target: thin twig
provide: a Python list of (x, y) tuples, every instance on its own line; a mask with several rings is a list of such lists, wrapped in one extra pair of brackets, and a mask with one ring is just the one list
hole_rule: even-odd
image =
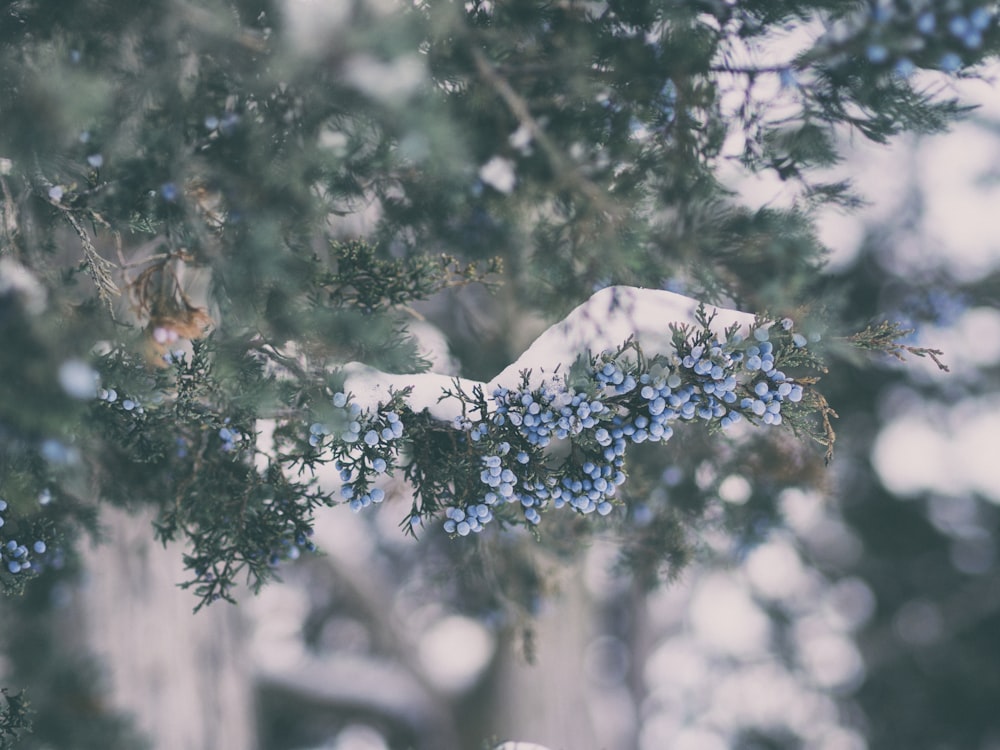
[[(54, 184), (45, 176), (35, 154), (35, 176), (38, 181), (50, 194), (44, 196), (46, 201), (61, 212), (80, 238), (84, 253), (86, 266), (98, 292), (100, 299), (107, 305), (111, 318), (115, 321), (115, 316), (112, 296), (120, 296), (121, 292), (111, 276), (111, 271), (117, 266), (98, 253), (90, 236), (72, 209), (50, 195)], [(121, 235), (97, 212), (89, 209), (88, 213), (93, 221), (109, 229), (115, 237), (117, 251), (121, 253)]]
[(104, 258), (97, 252), (89, 235), (74, 214), (68, 208), (55, 204), (61, 208), (66, 218), (81, 239), (88, 270), (97, 289), (99, 297), (107, 305), (110, 315), (114, 318), (112, 295), (120, 296), (121, 292), (111, 277), (110, 272), (115, 267), (114, 263)]
[(545, 153), (551, 165), (563, 180), (573, 185), (596, 207), (614, 221), (623, 218), (620, 207), (610, 201), (607, 194), (580, 172), (579, 168), (570, 161), (555, 142), (551, 139), (542, 126), (532, 114), (527, 103), (498, 72), (479, 48), (472, 48), (471, 52), (479, 74), (494, 89), (517, 119), (529, 132)]

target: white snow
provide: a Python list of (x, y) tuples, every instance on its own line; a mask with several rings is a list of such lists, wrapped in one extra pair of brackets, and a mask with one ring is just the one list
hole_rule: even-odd
[[(355, 402), (363, 409), (373, 409), (390, 399), (390, 389), (397, 391), (413, 387), (407, 403), (416, 413), (426, 409), (437, 419), (448, 422), (461, 415), (462, 404), (457, 398), (441, 399), (446, 390), (455, 391), (456, 385), (468, 395), (478, 385), (488, 397), (497, 386), (518, 387), (522, 371), (530, 371), (528, 386), (533, 389), (565, 372), (578, 356), (589, 351), (594, 354), (616, 349), (630, 337), (634, 337), (646, 355), (672, 352), (671, 323), (696, 324), (697, 300), (670, 291), (624, 286), (612, 286), (599, 291), (539, 336), (521, 356), (488, 382), (483, 382), (435, 373), (411, 374), (389, 374), (356, 362), (349, 363), (343, 368), (347, 377), (345, 390), (353, 393)], [(720, 337), (727, 327), (737, 323), (744, 330), (754, 322), (754, 314), (706, 306), (706, 312), (717, 314), (711, 326)]]
[(422, 85), (429, 79), (425, 61), (420, 55), (402, 55), (388, 62), (384, 62), (368, 55), (360, 54), (351, 58), (345, 66), (344, 75), (345, 79), (362, 92), (385, 104), (398, 104), (405, 101)]
[(0, 259), (0, 296), (14, 293), (20, 295), (22, 303), (27, 311), (31, 314), (39, 314), (46, 309), (47, 294), (45, 288), (33, 273), (11, 257), (5, 256)]
[(494, 156), (479, 169), (479, 176), (482, 181), (500, 192), (507, 194), (511, 193), (516, 183), (516, 176), (514, 170), (514, 164), (510, 159)]

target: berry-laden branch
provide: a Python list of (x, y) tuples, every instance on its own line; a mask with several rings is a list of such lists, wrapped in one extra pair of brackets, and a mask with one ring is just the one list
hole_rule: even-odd
[[(154, 525), (160, 540), (186, 539), (185, 565), (195, 576), (182, 585), (193, 589), (202, 606), (218, 599), (232, 600), (233, 588), (244, 575), (254, 591), (274, 576), (281, 562), (317, 548), (311, 540), (316, 508), (346, 504), (357, 512), (386, 498), (386, 476), (403, 476), (411, 485), (413, 502), (402, 524), (411, 535), (433, 521), (456, 537), (514, 524), (534, 528), (546, 514), (561, 509), (606, 516), (622, 503), (631, 445), (667, 442), (682, 423), (716, 433), (736, 425), (785, 426), (831, 447), (830, 408), (814, 386), (824, 368), (791, 323), (708, 306), (672, 292), (619, 286), (601, 290), (544, 333), (511, 365), (486, 383), (439, 374), (390, 374), (354, 363), (329, 371), (291, 370), (287, 381), (270, 376), (271, 361), (244, 357), (237, 376), (214, 366), (212, 340), (193, 341), (191, 356), (179, 352), (167, 368), (150, 369), (133, 364), (127, 352), (111, 352), (101, 363), (109, 378), (90, 399), (94, 373), (85, 366), (89, 423), (118, 472), (101, 490), (112, 503), (172, 490)], [(45, 528), (4, 517), (5, 501), (0, 501), (0, 584), (17, 584), (53, 556)], [(53, 440), (43, 448), (52, 459), (73, 465), (69, 449)], [(223, 390), (221, 377), (239, 377), (236, 397)], [(57, 507), (74, 507), (64, 489), (56, 485)], [(325, 466), (335, 469), (339, 480), (331, 485)]]
[(488, 523), (537, 525), (546, 511), (567, 507), (583, 514), (608, 515), (618, 501), (618, 488), (627, 480), (626, 455), (629, 445), (670, 440), (676, 423), (693, 422), (718, 431), (745, 420), (755, 425), (789, 425), (827, 444), (825, 401), (810, 389), (816, 377), (797, 380), (780, 368), (823, 370), (790, 320), (771, 321), (743, 312), (705, 306), (692, 299), (667, 291), (618, 286), (601, 290), (544, 333), (516, 361), (487, 383), (436, 374), (396, 375), (352, 363), (344, 368), (345, 386), (332, 396), (333, 417), (311, 425), (309, 443), (324, 460), (333, 461), (340, 475), (339, 497), (357, 511), (385, 499), (376, 479), (402, 465), (416, 495), (405, 525), (411, 533), (430, 519), (444, 514), (444, 530), (460, 536), (483, 530)]

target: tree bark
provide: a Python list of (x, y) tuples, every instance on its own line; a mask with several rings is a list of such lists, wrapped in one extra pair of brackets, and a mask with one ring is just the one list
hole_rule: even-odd
[(115, 710), (133, 715), (138, 729), (149, 737), (153, 750), (252, 750), (256, 747), (252, 671), (246, 644), (246, 630), (239, 608), (221, 602), (192, 615), (195, 597), (175, 585), (185, 577), (179, 544), (164, 547), (153, 539), (150, 511), (131, 513), (104, 505), (101, 520), (106, 540), (83, 551), (86, 577), (78, 598), (82, 625), (80, 637), (106, 669), (107, 695)]

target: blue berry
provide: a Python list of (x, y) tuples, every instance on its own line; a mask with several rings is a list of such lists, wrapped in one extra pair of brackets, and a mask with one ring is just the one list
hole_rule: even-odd
[(981, 46), (982, 42), (982, 35), (977, 29), (970, 29), (962, 36), (962, 40), (966, 47), (970, 49), (975, 49)]
[(936, 25), (936, 19), (934, 14), (930, 12), (926, 12), (919, 16), (916, 22), (916, 27), (921, 34), (928, 35), (934, 32)]
[(951, 34), (957, 37), (963, 37), (971, 29), (971, 25), (968, 19), (960, 15), (956, 15), (951, 18), (948, 25), (948, 28)]
[(991, 22), (991, 15), (985, 7), (978, 7), (972, 11), (969, 17), (970, 24), (976, 31), (983, 31), (987, 29)]
[(878, 64), (884, 63), (889, 58), (889, 51), (883, 44), (871, 44), (866, 49), (866, 56), (871, 63)]
[(942, 56), (939, 62), (939, 67), (946, 72), (956, 72), (961, 68), (962, 62), (960, 56), (952, 52), (948, 52)]

